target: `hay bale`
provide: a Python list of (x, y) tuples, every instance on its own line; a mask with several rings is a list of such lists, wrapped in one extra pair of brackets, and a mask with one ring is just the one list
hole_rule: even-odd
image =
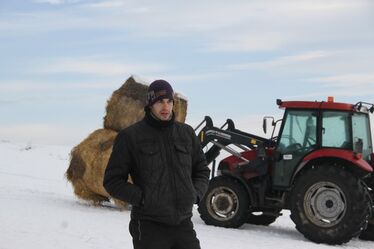
[[(132, 75), (120, 88), (113, 93), (107, 104), (106, 111), (106, 115), (104, 118), (104, 128), (114, 130), (118, 132), (123, 129), (131, 125), (140, 120), (144, 117), (144, 109), (148, 85), (137, 82)], [(174, 111), (176, 115), (176, 120), (180, 122), (185, 122), (187, 111), (187, 100), (177, 93), (176, 95)]]
[[(103, 179), (105, 170), (112, 151), (112, 147), (116, 136), (119, 131), (144, 118), (144, 107), (148, 85), (137, 82), (134, 77), (130, 77), (120, 88), (113, 93), (106, 107), (107, 114), (104, 118), (104, 129), (100, 129), (95, 131), (91, 134), (82, 142), (72, 149), (70, 164), (65, 176), (72, 184), (74, 189), (74, 193), (80, 198), (91, 202), (97, 205), (105, 201), (109, 201), (110, 196), (103, 187)], [(187, 99), (176, 93), (174, 108), (177, 122), (185, 122), (187, 110)], [(127, 207), (127, 203), (113, 198), (115, 204), (122, 209)]]
[[(91, 202), (96, 205), (109, 200), (110, 196), (103, 187), (103, 176), (111, 153), (114, 140), (117, 134), (115, 131), (106, 129), (100, 129), (95, 131), (91, 134), (71, 151), (71, 159), (69, 167), (66, 173), (66, 177), (72, 184), (74, 189), (74, 193), (80, 198)], [(127, 204), (119, 200), (114, 200), (116, 205), (121, 208), (126, 208)]]
[(186, 98), (181, 95), (177, 93), (175, 94), (175, 98), (173, 110), (175, 114), (175, 120), (183, 123), (185, 122), (187, 114), (187, 107), (188, 103)]

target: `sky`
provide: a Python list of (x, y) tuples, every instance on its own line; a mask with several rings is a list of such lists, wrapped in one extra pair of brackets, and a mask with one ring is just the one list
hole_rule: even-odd
[(186, 1), (148, 0), (0, 0), (0, 140), (18, 141), (37, 143), (75, 145), (96, 129), (101, 128), (107, 100), (132, 74), (148, 82), (161, 78), (170, 82), (176, 91), (187, 97), (189, 102), (187, 122), (195, 127), (205, 115), (210, 115), (218, 126), (227, 118), (233, 119), (239, 128), (247, 132), (260, 133), (262, 117), (266, 115), (281, 117), (282, 113), (276, 105), (276, 99), (321, 101), (332, 95), (337, 102), (355, 103), (359, 101), (374, 102), (374, 0), (192, 0)]

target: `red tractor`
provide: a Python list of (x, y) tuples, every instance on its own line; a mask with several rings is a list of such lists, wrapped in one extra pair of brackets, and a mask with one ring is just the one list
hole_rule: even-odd
[[(231, 228), (239, 227), (245, 223), (261, 225), (269, 225), (279, 217), (283, 209), (290, 210), (290, 216), (299, 231), (308, 239), (317, 243), (336, 244), (345, 243), (359, 235), (361, 239), (374, 240), (374, 158), (368, 112), (373, 113), (374, 105), (363, 102), (355, 104), (337, 103), (330, 99), (326, 102), (286, 101), (277, 100), (278, 107), (285, 110), (283, 119), (275, 122), (273, 117), (265, 117), (263, 127), (266, 134), (268, 120), (272, 119), (273, 133), (270, 139), (261, 137), (236, 129), (233, 121), (229, 119), (221, 128), (214, 127), (211, 118), (207, 116), (196, 129), (209, 164), (213, 162), (212, 175), (207, 193), (200, 202), (198, 210), (205, 224)], [(215, 160), (223, 149), (232, 155), (220, 161), (216, 170)], [(280, 125), (279, 135), (274, 137), (274, 130)], [(204, 122), (206, 126), (199, 130)]]

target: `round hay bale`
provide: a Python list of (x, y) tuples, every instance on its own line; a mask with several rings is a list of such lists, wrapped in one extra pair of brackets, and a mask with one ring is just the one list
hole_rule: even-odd
[(183, 123), (185, 122), (187, 114), (187, 99), (181, 96), (180, 94), (176, 93), (175, 96), (174, 106), (173, 108), (175, 115), (175, 120), (176, 120)]
[[(97, 205), (105, 201), (109, 201), (110, 196), (103, 187), (103, 179), (105, 170), (112, 151), (112, 148), (117, 132), (106, 129), (99, 129), (90, 134), (84, 141), (72, 149), (70, 164), (66, 174), (67, 179), (72, 183), (74, 189), (74, 193), (80, 198), (91, 202)], [(118, 200), (114, 200), (115, 204), (122, 209), (128, 207), (125, 202)]]
[[(106, 111), (106, 115), (104, 118), (104, 128), (114, 130), (118, 132), (123, 129), (135, 123), (140, 120), (144, 117), (144, 107), (146, 102), (146, 96), (148, 85), (137, 82), (132, 75), (118, 90), (114, 91), (111, 97), (107, 103)], [(185, 122), (186, 117), (187, 113), (187, 100), (180, 95), (176, 94), (174, 111), (176, 116), (176, 120), (180, 122)]]

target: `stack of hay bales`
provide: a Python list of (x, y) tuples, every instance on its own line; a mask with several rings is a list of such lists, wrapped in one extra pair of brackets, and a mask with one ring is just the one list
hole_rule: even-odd
[[(131, 76), (120, 88), (113, 93), (107, 104), (106, 111), (106, 115), (104, 118), (104, 128), (96, 130), (78, 145), (72, 149), (70, 164), (66, 174), (67, 179), (72, 183), (74, 189), (74, 193), (80, 198), (91, 202), (96, 205), (100, 204), (105, 201), (109, 201), (111, 198), (102, 185), (104, 173), (111, 153), (114, 140), (119, 131), (131, 125), (140, 120), (144, 117), (144, 108), (148, 86), (137, 81)], [(177, 121), (184, 122), (187, 114), (187, 100), (176, 93), (174, 108)], [(127, 203), (113, 198), (114, 203), (120, 208), (123, 209), (127, 207)]]

